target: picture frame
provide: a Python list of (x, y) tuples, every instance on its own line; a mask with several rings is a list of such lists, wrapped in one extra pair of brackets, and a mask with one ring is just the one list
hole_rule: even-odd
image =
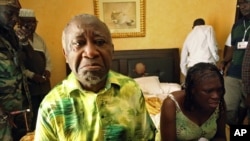
[(136, 37), (144, 37), (145, 35), (145, 0), (94, 0), (94, 14), (108, 26), (110, 30), (111, 34), (113, 38), (117, 38)]

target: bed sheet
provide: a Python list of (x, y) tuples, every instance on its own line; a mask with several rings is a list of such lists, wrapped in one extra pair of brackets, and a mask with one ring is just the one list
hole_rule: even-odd
[(163, 100), (171, 93), (175, 91), (181, 90), (181, 85), (180, 85), (176, 83), (161, 83), (160, 86), (163, 91), (163, 93), (159, 94), (155, 94), (145, 93), (143, 94), (145, 98), (146, 104), (147, 109), (150, 114), (151, 118), (153, 121), (158, 130), (159, 130), (160, 126), (160, 111)]

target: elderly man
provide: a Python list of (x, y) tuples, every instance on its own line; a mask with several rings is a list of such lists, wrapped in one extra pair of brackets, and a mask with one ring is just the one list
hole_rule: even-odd
[[(27, 87), (23, 87), (26, 82), (22, 74), (23, 69), (22, 64), (19, 58), (20, 54), (19, 49), (19, 42), (13, 29), (18, 19), (18, 14), (21, 6), (18, 0), (0, 0), (0, 141), (10, 141), (14, 139), (11, 134), (12, 127), (16, 127), (15, 125), (20, 122), (16, 122), (17, 116), (23, 117), (21, 113), (21, 116), (18, 111), (23, 110), (23, 102), (25, 98), (25, 92), (22, 90), (26, 90), (28, 96), (28, 91)], [(13, 129), (15, 129), (15, 135), (17, 141), (20, 136), (19, 137), (20, 126), (16, 126), (18, 127)], [(23, 134), (27, 133), (25, 130)], [(22, 123), (25, 125), (25, 122)]]
[(111, 141), (121, 140), (125, 141), (132, 140), (146, 140), (144, 141), (154, 140), (155, 127), (146, 109), (145, 100), (138, 85), (133, 79), (110, 70), (114, 48), (110, 32), (107, 26), (94, 15), (84, 14), (74, 17), (67, 25), (63, 32), (63, 49), (67, 63), (72, 71), (65, 80), (50, 91), (43, 100), (39, 108), (38, 116), (35, 133), (35, 141), (58, 141), (67, 140), (82, 141), (113, 140)]

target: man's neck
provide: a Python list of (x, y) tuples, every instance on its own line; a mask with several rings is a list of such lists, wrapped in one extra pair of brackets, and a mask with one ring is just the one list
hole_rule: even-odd
[(246, 19), (248, 22), (250, 19), (250, 14), (246, 15), (245, 14), (244, 19)]

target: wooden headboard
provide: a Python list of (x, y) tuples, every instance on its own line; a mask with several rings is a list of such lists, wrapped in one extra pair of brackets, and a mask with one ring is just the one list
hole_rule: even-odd
[(145, 64), (146, 66), (146, 71), (149, 75), (153, 75), (158, 76), (161, 82), (165, 82), (180, 83), (180, 65), (179, 67), (180, 61), (179, 48), (169, 48), (165, 49), (157, 49), (135, 50), (131, 50), (115, 51), (114, 54), (112, 66), (112, 70), (114, 70), (123, 74), (126, 75), (133, 77), (134, 70), (135, 64), (141, 62)]
[[(140, 62), (145, 64), (146, 66), (146, 72), (150, 75), (158, 76), (160, 81), (163, 82), (176, 83), (180, 83), (180, 65), (179, 67), (180, 61), (179, 48), (168, 48), (166, 49), (156, 49), (134, 50), (129, 50), (115, 51), (114, 53), (112, 65), (112, 70), (116, 71), (128, 76), (133, 77), (134, 69), (136, 63)], [(71, 71), (66, 63), (66, 69), (68, 75)]]

